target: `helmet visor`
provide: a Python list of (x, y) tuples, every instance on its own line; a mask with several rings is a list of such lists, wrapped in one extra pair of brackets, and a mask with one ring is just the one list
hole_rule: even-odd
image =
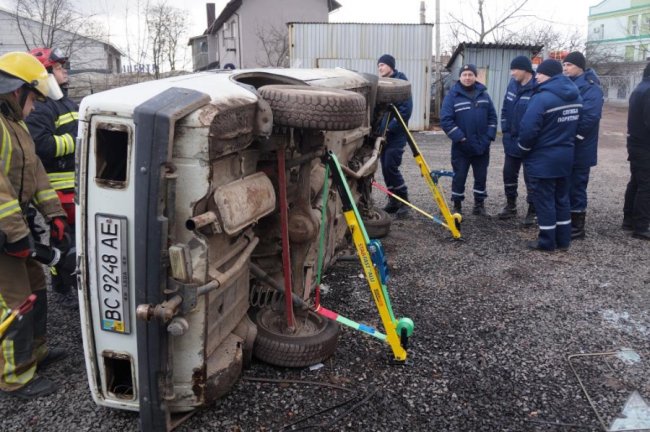
[(52, 62), (59, 63), (63, 64), (67, 62), (68, 58), (60, 48), (53, 48), (48, 59)]
[(48, 74), (47, 84), (48, 88), (48, 97), (54, 100), (60, 100), (64, 96), (62, 91), (54, 75), (52, 74)]

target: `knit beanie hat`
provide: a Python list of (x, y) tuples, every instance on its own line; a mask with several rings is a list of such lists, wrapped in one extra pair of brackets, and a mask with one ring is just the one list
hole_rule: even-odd
[(473, 64), (466, 64), (462, 66), (459, 72), (459, 76), (465, 71), (471, 71), (476, 76), (478, 76), (477, 69), (475, 65)]
[(563, 61), (569, 63), (570, 63), (584, 70), (586, 69), (586, 60), (583, 54), (577, 51), (575, 51), (568, 54)]
[(650, 77), (650, 63), (648, 63), (644, 69), (643, 74), (643, 78), (645, 78)]
[(391, 68), (391, 69), (395, 70), (395, 58), (392, 56), (388, 54), (384, 54), (379, 58), (377, 64), (381, 63), (385, 64)]
[(562, 66), (559, 61), (551, 59), (547, 59), (542, 62), (537, 68), (537, 73), (546, 75), (552, 77), (556, 75), (561, 74), (563, 70)]
[(511, 71), (513, 69), (525, 71), (533, 73), (532, 64), (530, 59), (527, 56), (522, 55), (515, 57), (511, 62), (510, 67)]

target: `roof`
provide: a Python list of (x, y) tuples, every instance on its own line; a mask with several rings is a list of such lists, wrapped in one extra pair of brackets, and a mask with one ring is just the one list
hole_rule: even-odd
[(292, 21), (287, 23), (289, 25), (299, 24), (304, 25), (324, 25), (339, 26), (352, 25), (357, 26), (361, 25), (374, 26), (382, 26), (386, 25), (393, 26), (429, 26), (433, 27), (435, 25), (432, 23), (391, 23), (371, 22), (373, 23), (365, 22), (316, 22), (296, 21)]
[[(230, 0), (226, 5), (222, 11), (212, 24), (206, 30), (203, 34), (214, 34), (218, 29), (222, 27), (224, 23), (228, 21), (231, 16), (242, 6), (243, 0)], [(331, 12), (341, 7), (341, 4), (334, 0), (327, 0), (328, 6), (328, 12)]]
[(446, 68), (450, 69), (457, 57), (459, 55), (467, 48), (490, 49), (499, 49), (506, 50), (510, 49), (515, 50), (529, 50), (534, 56), (542, 50), (543, 45), (514, 44), (492, 43), (482, 43), (460, 42), (447, 64)]

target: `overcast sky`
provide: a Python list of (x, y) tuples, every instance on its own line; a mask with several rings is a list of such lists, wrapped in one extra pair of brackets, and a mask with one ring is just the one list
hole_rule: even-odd
[[(374, 22), (397, 23), (419, 23), (420, 0), (337, 0), (343, 7), (330, 14), (330, 22)], [(69, 0), (79, 7), (80, 12), (96, 15), (109, 32), (111, 41), (124, 51), (126, 29), (132, 37), (138, 30), (136, 21), (138, 4), (144, 5), (147, 0)], [(586, 33), (588, 11), (589, 7), (598, 4), (601, 0), (530, 0), (522, 12), (531, 16), (525, 20), (532, 22), (541, 21), (551, 22), (568, 31), (577, 27)], [(191, 26), (188, 37), (201, 34), (206, 29), (206, 0), (167, 0), (168, 4), (187, 11)], [(468, 18), (475, 15), (476, 0), (441, 0), (441, 28), (444, 35), (440, 38), (445, 41), (445, 28), (449, 21), (449, 14), (453, 13)], [(486, 0), (489, 11), (493, 11), (500, 15), (515, 0)], [(427, 0), (425, 4), (427, 9), (426, 16), (428, 22), (435, 22), (435, 0)], [(224, 0), (213, 0), (218, 15), (228, 1)], [(12, 9), (13, 0), (0, 0), (0, 5), (8, 9)], [(128, 25), (124, 23), (127, 12), (130, 17)]]

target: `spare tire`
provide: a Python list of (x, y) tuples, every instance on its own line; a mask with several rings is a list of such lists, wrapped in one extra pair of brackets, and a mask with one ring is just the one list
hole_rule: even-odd
[(371, 208), (368, 212), (362, 215), (363, 222), (368, 236), (372, 239), (379, 239), (388, 235), (391, 226), (392, 220), (389, 214), (382, 209), (376, 208)]
[(379, 77), (376, 99), (377, 103), (398, 103), (407, 100), (411, 95), (411, 85), (408, 81), (399, 79)]
[(301, 85), (269, 85), (258, 88), (258, 93), (270, 104), (273, 114), (273, 120), (275, 125), (309, 129), (334, 131), (355, 129), (363, 124), (366, 116), (366, 99), (361, 95), (350, 91), (321, 87)]
[(257, 326), (257, 335), (253, 352), (254, 356), (260, 360), (276, 366), (293, 367), (305, 367), (321, 362), (331, 356), (336, 349), (339, 332), (339, 327), (337, 323), (311, 311), (303, 312), (296, 311), (296, 331), (292, 333), (287, 333), (286, 318), (283, 312), (279, 312), (269, 308), (262, 308), (254, 316), (254, 321)]

